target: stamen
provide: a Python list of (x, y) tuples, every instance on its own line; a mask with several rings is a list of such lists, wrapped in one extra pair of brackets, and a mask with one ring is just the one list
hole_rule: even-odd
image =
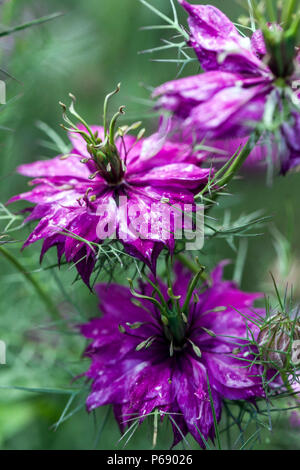
[(156, 338), (156, 336), (151, 336), (144, 341), (137, 345), (136, 350), (136, 351), (140, 351), (142, 349), (148, 349), (155, 340)]
[(146, 131), (146, 129), (144, 128), (140, 130), (137, 136), (137, 139), (138, 141), (142, 139)]
[(137, 329), (139, 328), (146, 323), (144, 322), (136, 322), (134, 323), (126, 322), (126, 326), (130, 327), (128, 328), (135, 330), (133, 329)]
[(183, 320), (186, 324), (188, 323), (188, 319), (186, 315), (182, 312), (181, 311), (181, 315)]
[(187, 314), (190, 302), (195, 289), (200, 278), (204, 271), (204, 270), (203, 266), (194, 277), (190, 283), (187, 294), (185, 302), (182, 310), (183, 310), (184, 313)]
[(88, 176), (88, 179), (91, 180), (95, 179), (96, 176), (100, 173), (102, 172), (99, 170), (96, 171), (96, 172)]
[(90, 187), (86, 190), (86, 192), (83, 198), (85, 200), (89, 199), (88, 198), (89, 193), (94, 189)]
[(91, 129), (85, 120), (76, 112), (75, 107), (76, 99), (74, 95), (70, 93), (69, 94), (69, 95), (72, 101), (70, 106), (69, 109), (70, 113), (76, 117), (84, 126), (88, 131), (92, 140), (93, 142), (94, 140), (94, 135)]
[(218, 336), (212, 331), (202, 326), (201, 329), (205, 331), (206, 333), (212, 337), (214, 337), (214, 338)]
[(202, 356), (202, 354), (200, 348), (196, 345), (189, 339), (188, 338), (188, 342), (192, 345), (193, 350), (198, 357), (201, 358)]

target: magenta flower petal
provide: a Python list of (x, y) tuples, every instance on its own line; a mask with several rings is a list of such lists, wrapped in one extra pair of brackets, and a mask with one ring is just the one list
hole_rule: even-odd
[(162, 149), (159, 150), (157, 154), (153, 156), (149, 156), (141, 153), (145, 149), (142, 144), (137, 144), (133, 149), (133, 151), (128, 153), (128, 166), (127, 175), (136, 174), (149, 170), (154, 167), (164, 166), (173, 161), (179, 163), (195, 163), (197, 155), (191, 155), (191, 149), (190, 145), (182, 143), (166, 141)]
[(194, 49), (202, 66), (205, 71), (219, 69), (225, 71), (240, 73), (256, 74), (258, 67), (265, 68), (251, 49), (250, 39), (242, 37), (233, 24), (222, 12), (215, 7), (210, 5), (192, 5), (184, 0), (178, 0), (189, 14), (188, 22), (190, 29), (190, 44)]
[(158, 104), (168, 110), (173, 112), (178, 116), (184, 119), (188, 116), (193, 107), (201, 103), (209, 101), (212, 98), (220, 91), (229, 87), (233, 87), (238, 84), (242, 77), (238, 74), (229, 73), (227, 72), (212, 71), (204, 74), (180, 79), (168, 82), (155, 89), (153, 96), (156, 97), (160, 97)]
[(69, 178), (74, 177), (80, 179), (85, 179), (89, 176), (90, 172), (89, 173), (88, 168), (80, 163), (80, 159), (76, 156), (71, 155), (66, 159), (61, 159), (61, 157), (56, 157), (52, 159), (48, 160), (38, 161), (32, 163), (21, 165), (17, 168), (18, 173), (30, 177), (41, 177), (52, 178), (65, 177)]
[(266, 99), (264, 86), (259, 86), (248, 88), (244, 88), (236, 86), (231, 88), (226, 88), (217, 93), (212, 99), (194, 107), (185, 122), (185, 127), (189, 128), (190, 126), (202, 130), (204, 136), (208, 138), (226, 138), (230, 132), (234, 132), (234, 135), (248, 135), (253, 128), (253, 123), (260, 121), (263, 116)]
[[(183, 416), (186, 424), (189, 431), (202, 447), (205, 447), (201, 434), (205, 440), (214, 436), (214, 425), (212, 409), (207, 384), (207, 369), (203, 364), (191, 357), (186, 356), (182, 362), (181, 367), (177, 369), (173, 376), (174, 388), (179, 409)], [(220, 395), (212, 388), (212, 396), (217, 419), (219, 422), (221, 415), (221, 411), (222, 401)]]
[[(189, 46), (193, 47), (204, 70), (203, 74), (173, 81), (166, 83), (154, 90), (153, 96), (158, 98), (157, 106), (172, 112), (174, 116), (172, 126), (173, 132), (180, 131), (183, 138), (192, 140), (196, 135), (199, 139), (220, 140), (250, 136), (259, 125), (263, 129), (266, 104), (271, 103), (279, 109), (287, 109), (287, 105), (282, 102), (279, 83), (284, 80), (285, 86), (293, 93), (294, 84), (299, 82), (299, 65), (293, 72), (290, 64), (286, 64), (286, 72), (281, 71), (282, 65), (276, 64), (276, 57), (273, 58), (273, 64), (268, 54), (263, 33), (259, 30), (255, 31), (251, 38), (244, 37), (221, 11), (210, 5), (193, 5), (185, 0), (178, 0), (189, 14), (188, 21), (190, 32)], [(250, 157), (251, 163), (272, 163), (279, 166), (283, 174), (300, 164), (299, 150), (294, 148), (296, 139), (290, 134), (298, 135), (297, 124), (299, 113), (294, 103), (300, 91), (296, 91), (289, 104), (290, 116), (283, 125), (278, 123), (277, 135), (282, 135), (285, 147), (276, 145), (275, 139), (270, 138), (270, 145), (265, 147), (261, 152), (254, 151)], [(300, 54), (295, 52), (295, 62), (300, 64)], [(281, 27), (269, 23), (269, 29)], [(283, 72), (288, 75), (283, 77)], [(265, 125), (266, 130), (270, 129)]]
[(143, 174), (137, 175), (131, 175), (129, 181), (133, 184), (138, 184), (142, 185), (144, 184), (156, 186), (174, 187), (177, 188), (182, 187), (193, 190), (202, 185), (206, 181), (207, 181), (211, 173), (209, 169), (200, 168), (193, 164), (169, 163), (171, 164), (151, 169)]
[(260, 59), (261, 59), (267, 54), (267, 50), (263, 34), (264, 33), (260, 30), (256, 30), (253, 34), (251, 38), (251, 45), (253, 50)]
[[(59, 260), (64, 253), (67, 261), (75, 263), (77, 269), (87, 284), (97, 260), (97, 253), (92, 244), (100, 244), (115, 231), (118, 238), (123, 244), (127, 253), (143, 261), (155, 272), (157, 258), (164, 247), (172, 251), (174, 247), (174, 233), (169, 231), (168, 240), (158, 228), (145, 238), (138, 232), (131, 230), (130, 226), (139, 211), (145, 225), (150, 216), (151, 204), (158, 204), (165, 198), (170, 199), (170, 203), (190, 204), (195, 193), (205, 186), (212, 171), (198, 167), (203, 155), (191, 152), (191, 147), (180, 142), (168, 142), (160, 127), (157, 134), (147, 139), (137, 141), (135, 137), (128, 135), (115, 140), (118, 157), (126, 169), (120, 180), (112, 181), (108, 178), (109, 164), (107, 168), (107, 175), (100, 173), (94, 161), (87, 150), (87, 144), (81, 135), (70, 133), (69, 135), (73, 148), (67, 158), (56, 157), (50, 160), (40, 161), (20, 166), (17, 170), (22, 174), (36, 178), (30, 184), (34, 187), (29, 191), (11, 198), (9, 203), (21, 200), (26, 200), (34, 204), (27, 221), (39, 220), (40, 221), (23, 246), (44, 239), (41, 258), (51, 246), (58, 246)], [(121, 197), (128, 198), (127, 213), (118, 205)], [(91, 126), (92, 132), (103, 138), (103, 127)], [(80, 124), (78, 127), (81, 132), (89, 132)], [(109, 222), (112, 233), (105, 231)], [(130, 215), (131, 207), (135, 213)], [(65, 232), (65, 236), (60, 236), (61, 232)], [(128, 224), (129, 230), (123, 229)]]
[[(118, 284), (111, 284), (107, 286), (103, 284), (99, 284), (95, 286), (95, 290), (99, 298), (99, 307), (103, 314), (110, 317), (107, 321), (121, 322), (124, 318), (124, 311), (126, 311), (126, 317), (127, 321), (134, 323), (138, 321), (149, 321), (149, 316), (147, 312), (142, 310), (132, 303), (132, 295), (129, 289)], [(99, 335), (99, 331), (94, 333), (96, 339)], [(96, 319), (100, 326), (103, 320)], [(112, 297), (116, 300), (113, 302), (110, 301)], [(86, 325), (87, 329), (88, 325)]]
[[(253, 380), (253, 377), (257, 376), (261, 373), (260, 369), (256, 366), (241, 368), (241, 361), (232, 357), (221, 354), (204, 353), (203, 358), (210, 375), (213, 379), (215, 385), (221, 393), (223, 397), (230, 400), (251, 399), (251, 397), (256, 397), (263, 396), (264, 394), (262, 383), (258, 383)], [(248, 356), (249, 362), (252, 356)]]

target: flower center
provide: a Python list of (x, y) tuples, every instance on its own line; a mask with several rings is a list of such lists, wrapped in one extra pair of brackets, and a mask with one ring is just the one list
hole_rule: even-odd
[(195, 290), (200, 279), (203, 273), (203, 267), (201, 267), (196, 275), (192, 279), (187, 289), (187, 293), (183, 305), (180, 304), (181, 296), (174, 295), (171, 285), (170, 284), (167, 292), (169, 299), (167, 300), (161, 291), (159, 285), (153, 282), (144, 275), (154, 290), (155, 295), (151, 296), (142, 295), (134, 290), (132, 280), (128, 279), (130, 286), (132, 295), (140, 299), (144, 299), (152, 302), (152, 303), (160, 313), (160, 317), (163, 328), (164, 335), (170, 346), (170, 356), (174, 356), (174, 351), (179, 351), (183, 349), (187, 343), (190, 343), (195, 353), (199, 357), (201, 357), (201, 350), (188, 338), (189, 322), (189, 313), (192, 297), (195, 293)]
[(168, 321), (167, 324), (164, 324), (164, 333), (166, 338), (172, 346), (174, 350), (181, 350), (184, 346), (186, 342), (187, 322), (185, 315), (176, 311), (169, 311), (167, 317)]
[(84, 127), (83, 129), (74, 124), (67, 115), (67, 106), (60, 102), (63, 109), (63, 118), (69, 127), (61, 126), (65, 129), (73, 133), (79, 134), (86, 143), (88, 153), (90, 154), (90, 158), (85, 158), (80, 161), (87, 164), (92, 158), (96, 166), (97, 171), (90, 175), (88, 179), (94, 179), (99, 174), (106, 180), (109, 185), (118, 186), (122, 181), (126, 170), (125, 163), (121, 158), (115, 143), (116, 125), (118, 119), (124, 112), (125, 107), (121, 106), (116, 114), (112, 118), (109, 124), (107, 122), (107, 116), (108, 104), (111, 97), (120, 91), (120, 85), (118, 85), (116, 90), (106, 96), (104, 103), (103, 113), (104, 125), (104, 136), (101, 138), (97, 132), (93, 132), (91, 128), (83, 118), (79, 115), (75, 109), (76, 98), (71, 94), (69, 94), (72, 102), (69, 108), (70, 114), (75, 117)]
[(125, 165), (119, 154), (119, 153), (113, 141), (111, 144), (108, 139), (103, 143), (98, 137), (97, 141), (100, 142), (96, 145), (93, 143), (87, 144), (87, 149), (96, 165), (97, 169), (95, 173), (90, 176), (90, 179), (93, 179), (98, 173), (106, 180), (109, 185), (115, 186), (119, 185), (122, 181), (126, 170)]

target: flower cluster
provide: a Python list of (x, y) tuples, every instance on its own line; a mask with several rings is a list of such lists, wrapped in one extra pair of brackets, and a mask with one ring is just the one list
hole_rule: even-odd
[[(133, 421), (137, 426), (151, 415), (169, 419), (173, 430), (175, 447), (189, 432), (201, 446), (205, 447), (208, 439), (214, 440), (225, 400), (249, 401), (252, 405), (267, 395), (266, 380), (274, 383), (272, 394), (282, 389), (298, 393), (300, 334), (299, 317), (292, 319), (283, 313), (284, 308), (270, 316), (253, 304), (262, 294), (241, 292), (236, 283), (223, 280), (224, 261), (208, 276), (197, 259), (186, 258), (177, 242), (175, 218), (166, 221), (160, 207), (169, 206), (184, 214), (188, 205), (189, 228), (194, 228), (199, 198), (209, 210), (249, 156), (251, 161), (270, 159), (285, 173), (300, 164), (300, 103), (299, 99), (300, 55), (297, 47), (300, 14), (293, 14), (295, 2), (291, 0), (283, 24), (264, 22), (258, 10), (254, 8), (259, 28), (248, 38), (218, 9), (209, 5), (193, 5), (184, 0), (178, 0), (188, 13), (189, 35), (188, 45), (193, 48), (203, 70), (201, 74), (164, 83), (153, 91), (159, 108), (171, 112), (172, 117), (161, 116), (158, 131), (149, 137), (144, 137), (145, 129), (139, 130), (141, 123), (117, 126), (117, 121), (125, 113), (122, 105), (108, 123), (108, 104), (120, 87), (105, 97), (103, 112), (103, 126), (89, 126), (76, 110), (74, 95), (69, 109), (62, 102), (64, 125), (70, 141), (70, 152), (51, 159), (20, 165), (17, 172), (32, 179), (30, 191), (12, 197), (8, 203), (24, 200), (32, 203), (26, 222), (38, 222), (23, 247), (42, 240), (41, 259), (51, 247), (57, 247), (59, 264), (64, 255), (67, 263), (74, 263), (84, 283), (89, 286), (104, 241), (118, 239), (129, 256), (143, 262), (139, 287), (137, 291), (129, 279), (130, 288), (117, 284), (99, 284), (94, 288), (100, 299), (100, 316), (79, 327), (81, 335), (90, 341), (84, 355), (92, 360), (89, 370), (84, 374), (92, 384), (87, 403), (88, 411), (111, 404), (122, 433)], [(225, 151), (227, 162), (218, 172), (208, 164), (211, 149)], [(156, 273), (158, 259), (165, 247), (165, 270), (159, 279)], [(227, 230), (230, 246), (238, 229)], [(208, 143), (204, 152), (199, 150), (205, 139)], [(240, 143), (243, 149), (234, 153)], [(182, 264), (173, 261), (176, 256)], [(294, 421), (300, 416), (292, 414)], [(211, 239), (217, 236), (216, 229)]]

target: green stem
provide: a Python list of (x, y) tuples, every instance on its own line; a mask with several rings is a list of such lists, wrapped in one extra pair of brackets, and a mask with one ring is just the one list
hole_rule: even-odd
[(111, 145), (115, 145), (114, 144), (115, 128), (117, 121), (120, 116), (124, 114), (124, 111), (125, 107), (123, 106), (121, 106), (119, 110), (113, 117), (110, 124), (109, 131), (109, 142)]
[(254, 13), (253, 6), (251, 0), (248, 0), (249, 15), (250, 15), (251, 28), (253, 32), (256, 30), (255, 18)]
[(273, 0), (267, 0), (267, 8), (270, 19), (271, 22), (273, 23), (277, 21), (276, 15), (276, 11), (275, 10)]
[[(199, 267), (194, 261), (183, 254), (181, 253), (180, 253), (176, 255), (177, 260), (181, 262), (181, 264), (188, 268), (191, 272), (195, 274), (199, 273)], [(209, 277), (203, 270), (200, 274), (200, 279), (204, 282), (205, 282), (209, 281)]]
[(199, 270), (198, 268), (198, 271), (192, 280), (188, 288), (188, 292), (182, 310), (185, 314), (187, 313), (192, 296), (199, 280), (200, 279), (203, 272), (203, 270)]
[[(179, 261), (193, 273), (196, 274), (199, 272), (199, 267), (194, 261), (183, 254), (181, 253), (180, 253), (176, 255), (177, 260)], [(207, 276), (206, 279), (204, 280), (207, 280)], [(202, 273), (203, 275), (205, 274), (203, 273)]]
[(189, 34), (175, 21), (171, 19), (165, 15), (146, 1), (147, 0), (139, 0), (142, 4), (152, 11), (163, 20), (173, 28), (179, 32), (185, 39), (187, 42), (189, 39)]
[(282, 21), (284, 25), (284, 28), (287, 29), (290, 25), (292, 18), (292, 16), (295, 10), (296, 4), (298, 0), (290, 0), (289, 2), (286, 0), (286, 6), (283, 13), (282, 17)]
[(154, 284), (148, 276), (144, 275), (144, 277), (148, 283), (152, 286), (155, 292), (157, 293), (160, 300), (162, 306), (166, 309), (167, 309), (167, 305), (164, 297), (160, 290), (159, 286), (156, 284)]
[[(235, 153), (228, 162), (215, 174), (213, 179), (207, 183), (203, 190), (194, 197), (195, 201), (199, 200), (203, 200), (203, 195), (208, 192), (211, 193), (212, 189), (216, 189), (217, 191), (223, 187), (230, 182), (237, 172), (241, 167), (253, 149), (260, 138), (261, 134), (257, 132), (251, 136), (246, 144), (242, 149), (239, 154), (235, 157)], [(219, 178), (218, 177), (225, 171), (224, 175)], [(213, 197), (210, 199), (213, 201)]]
[(169, 328), (172, 335), (174, 339), (175, 345), (178, 346), (182, 345), (183, 342), (185, 337), (186, 331), (186, 325), (183, 321), (179, 313), (176, 315), (169, 315), (167, 316), (169, 324)]
[(62, 16), (62, 13), (55, 13), (48, 16), (42, 17), (40, 18), (27, 23), (25, 23), (9, 29), (5, 31), (0, 32), (0, 37), (8, 36), (9, 35), (15, 32), (23, 30), (35, 25), (39, 25), (45, 22), (47, 22), (56, 18)]
[(217, 182), (217, 186), (222, 187), (228, 184), (239, 170), (250, 154), (257, 143), (260, 137), (260, 133), (256, 133), (250, 137), (246, 144), (233, 162), (229, 169), (225, 173)]
[(1, 246), (0, 247), (0, 253), (29, 281), (32, 285), (46, 306), (48, 311), (54, 319), (61, 319), (58, 311), (52, 300), (48, 295), (42, 288), (35, 278), (28, 272), (25, 269), (22, 265), (11, 253)]

